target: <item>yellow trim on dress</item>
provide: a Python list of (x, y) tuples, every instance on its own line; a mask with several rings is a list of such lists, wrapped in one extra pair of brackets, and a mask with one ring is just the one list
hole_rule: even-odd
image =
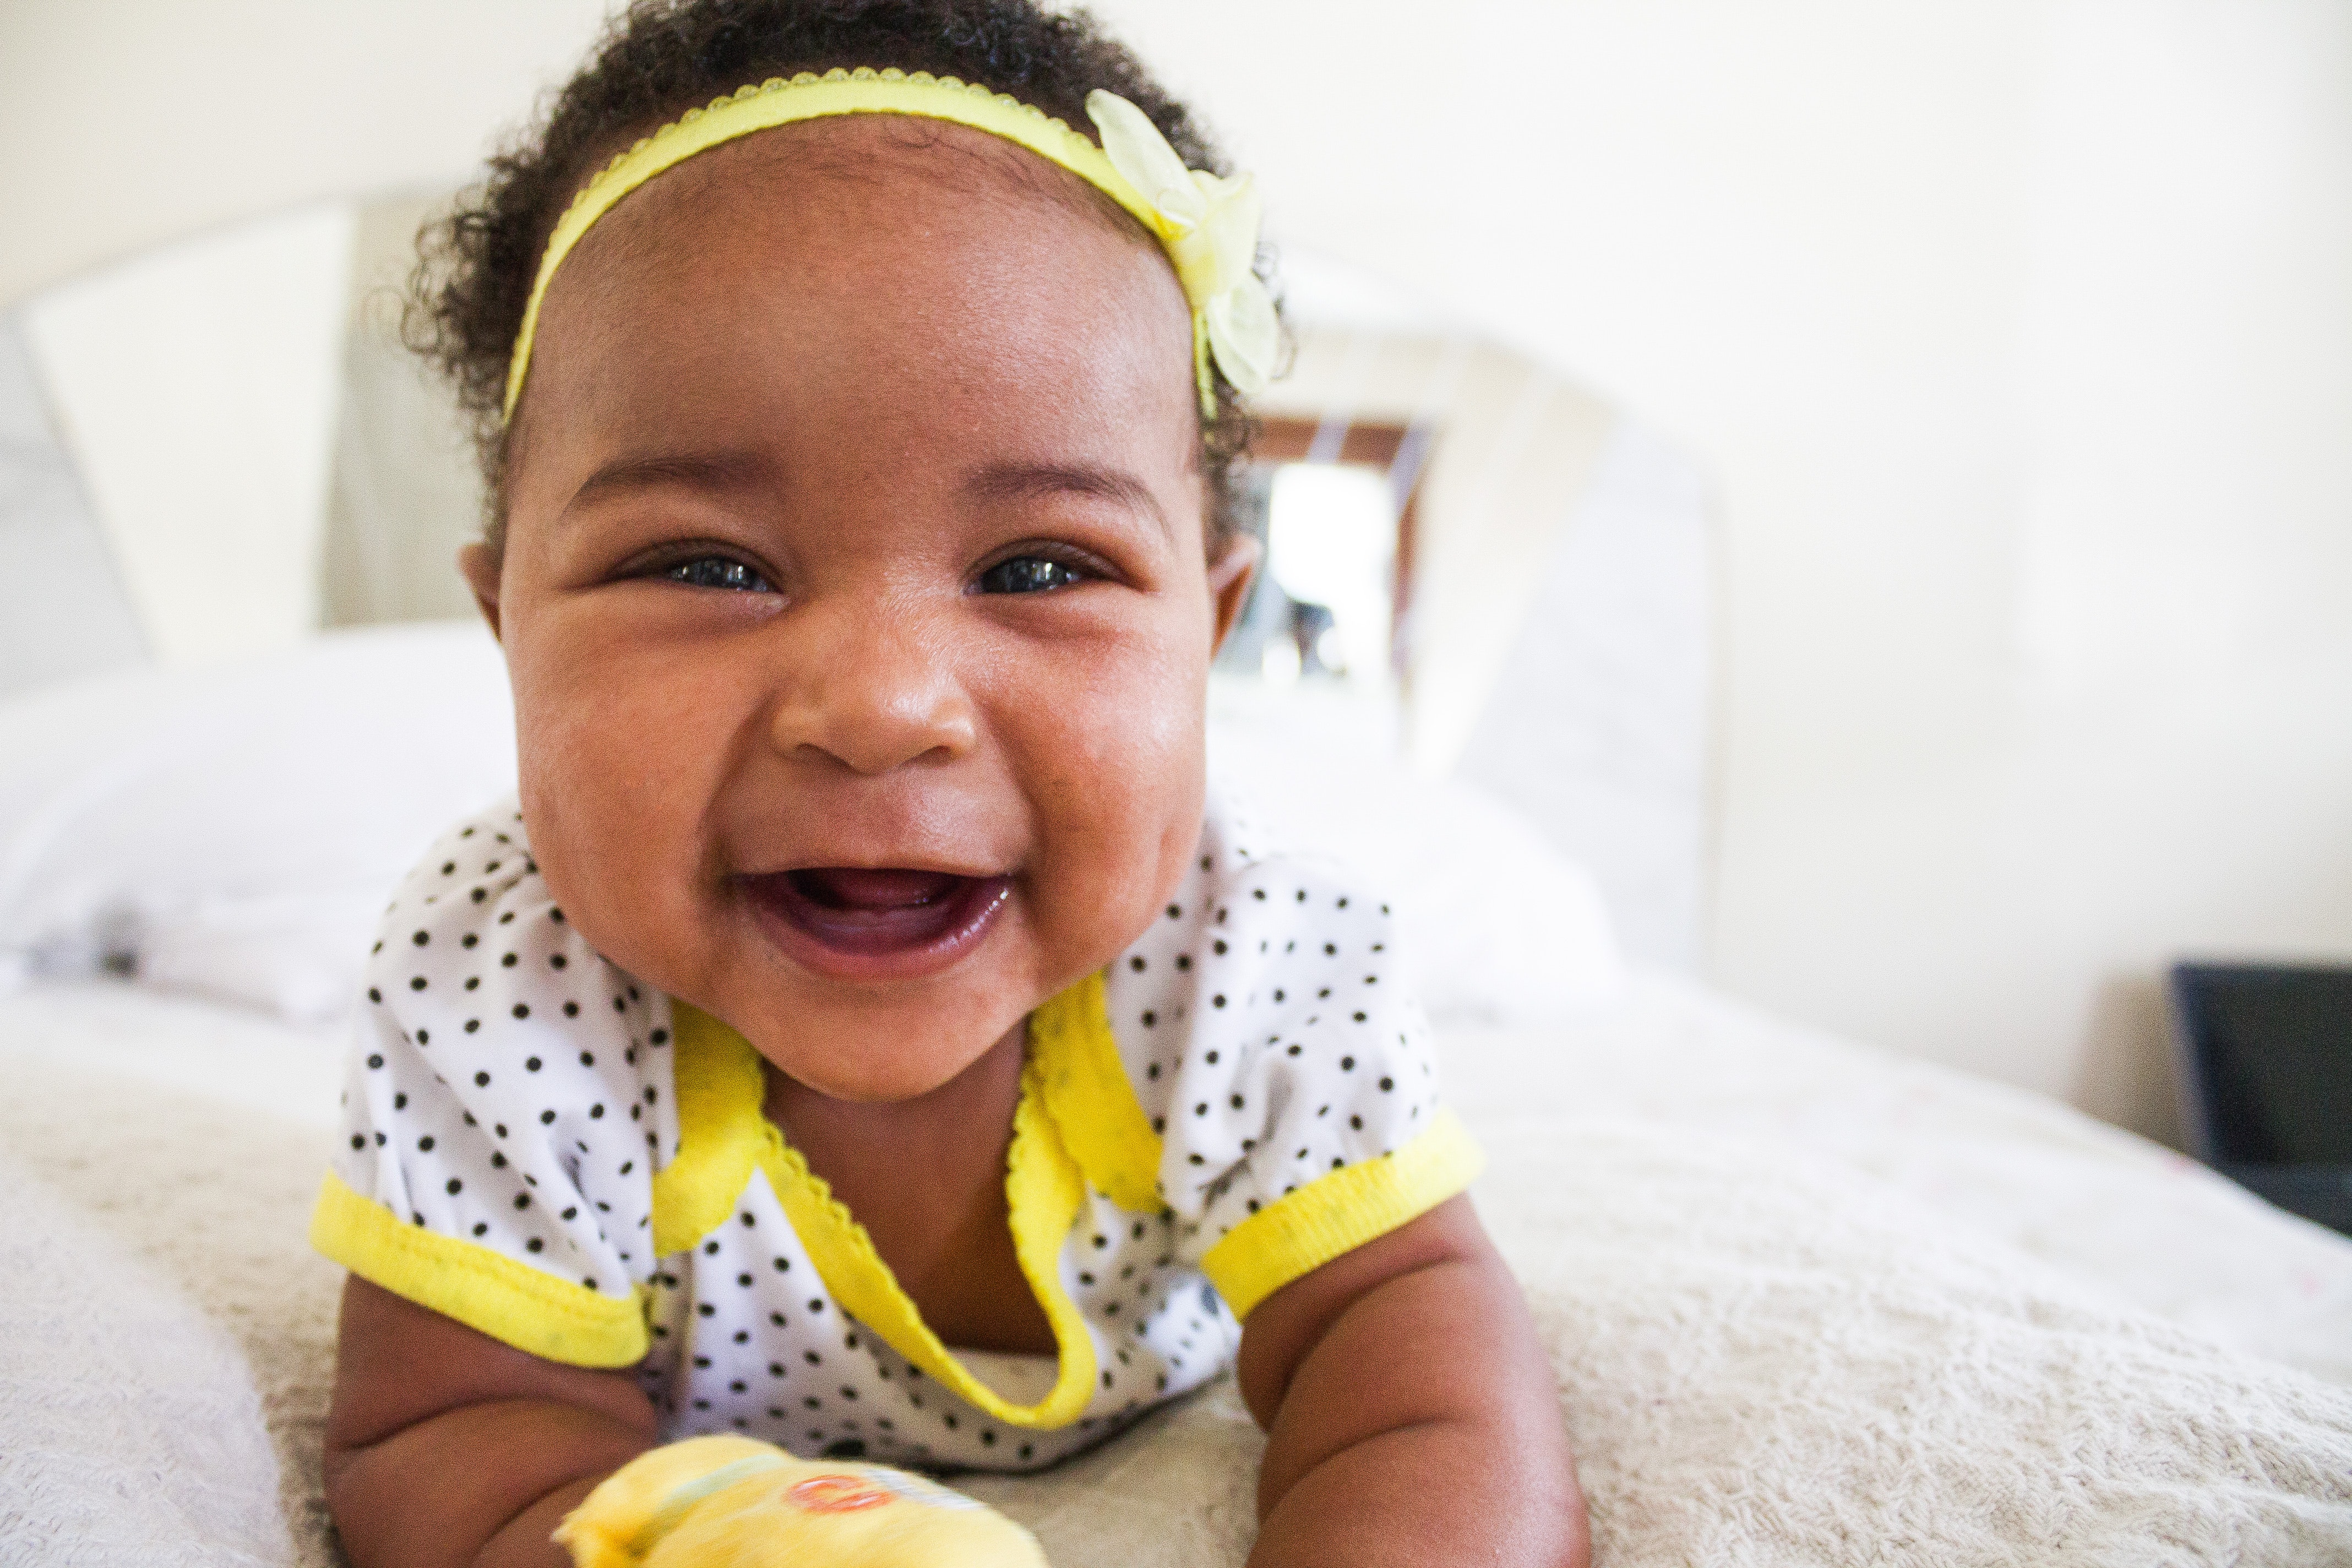
[(765, 1079), (761, 1058), (734, 1031), (690, 1005), (672, 1001), (672, 1090), (681, 1136), (676, 1156), (652, 1180), (652, 1213), (655, 1256), (665, 1258), (691, 1247), (732, 1215), (761, 1159), (766, 1122), (763, 1113)]
[(624, 1368), (643, 1359), (649, 1341), (640, 1300), (608, 1297), (473, 1243), (402, 1223), (386, 1206), (361, 1196), (331, 1171), (324, 1179), (312, 1218), (310, 1240), (317, 1250), (372, 1283), (527, 1352), (564, 1364)]
[[(732, 1173), (763, 1169), (788, 1220), (837, 1305), (950, 1392), (996, 1420), (1024, 1428), (1055, 1429), (1074, 1424), (1092, 1401), (1099, 1366), (1091, 1333), (1060, 1279), (1060, 1255), (1086, 1198), (1086, 1181), (1045, 1109), (1045, 1076), (1034, 1055), (1024, 1069), (1005, 1183), (1016, 1257), (1055, 1337), (1059, 1367), (1055, 1384), (1036, 1405), (1013, 1405), (968, 1371), (929, 1328), (855, 1217), (762, 1113), (765, 1082), (758, 1055), (742, 1037), (723, 1023), (683, 1004), (673, 1003), (674, 1065), (682, 1141), (675, 1182), (656, 1188), (655, 1226), (663, 1256), (690, 1247), (730, 1213), (742, 1184), (712, 1203)], [(681, 1205), (673, 1215), (662, 1212), (665, 1200)]]
[(1029, 1028), (1034, 1061), (1040, 1068), (1045, 1100), (1064, 1142), (1090, 1184), (1124, 1210), (1157, 1215), (1166, 1208), (1158, 1187), (1163, 1144), (1138, 1101), (1108, 1019), (1104, 978), (1097, 972), (1051, 999), (1032, 1015)]
[(1484, 1165), (1483, 1155), (1453, 1114), (1442, 1110), (1426, 1130), (1392, 1152), (1333, 1171), (1252, 1215), (1210, 1249), (1202, 1260), (1202, 1271), (1238, 1319), (1244, 1319), (1271, 1293), (1318, 1268), (1402, 1226), (1465, 1190)]

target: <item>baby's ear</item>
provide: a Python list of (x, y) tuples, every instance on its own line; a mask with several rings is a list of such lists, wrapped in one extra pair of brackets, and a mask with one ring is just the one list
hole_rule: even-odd
[(499, 557), (487, 542), (476, 542), (463, 546), (457, 554), (457, 564), (470, 588), (478, 607), (495, 637), (500, 637), (499, 595), (501, 563)]
[(1208, 566), (1209, 585), (1213, 599), (1215, 619), (1212, 658), (1223, 645), (1248, 602), (1250, 587), (1263, 551), (1256, 536), (1238, 531), (1230, 537), (1223, 552)]

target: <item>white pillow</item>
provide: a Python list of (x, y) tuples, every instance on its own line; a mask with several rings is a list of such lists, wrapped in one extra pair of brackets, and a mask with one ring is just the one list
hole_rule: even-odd
[(47, 689), (0, 704), (0, 985), (35, 974), (132, 969), (142, 981), (252, 1002), (298, 1019), (321, 1019), (348, 1006), (378, 913), (395, 881), (450, 820), (513, 787), (514, 751), (509, 690), (497, 646), (478, 625), (454, 623), (333, 632), (292, 651), (224, 668), (133, 671)]
[(1267, 819), (1270, 829), (1289, 847), (1335, 858), (1357, 871), (1398, 910), (1404, 966), (1424, 1007), (1439, 1021), (1536, 1024), (1587, 1015), (1615, 1002), (1625, 981), (1623, 965), (1602, 894), (1591, 874), (1560, 852), (1539, 829), (1496, 797), (1464, 781), (1423, 779), (1411, 773), (1377, 720), (1304, 693), (1296, 702), (1224, 701), (1214, 704), (1209, 750), (1218, 782)]

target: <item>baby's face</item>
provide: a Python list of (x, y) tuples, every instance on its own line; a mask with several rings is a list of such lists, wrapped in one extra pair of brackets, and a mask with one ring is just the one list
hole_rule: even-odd
[(1200, 833), (1205, 671), (1253, 556), (1239, 549), (1205, 570), (1189, 309), (1160, 253), (1091, 209), (1076, 181), (1025, 153), (957, 127), (862, 118), (818, 122), (732, 142), (646, 184), (600, 222), (564, 265), (547, 297), (513, 452), (504, 562), (467, 561), (505, 644), (517, 699), (523, 805), (536, 857), (568, 918), (613, 962), (735, 1025), (778, 1068), (820, 1092), (861, 1100), (909, 1098), (953, 1078), (1045, 998), (1112, 959), (1156, 917)]

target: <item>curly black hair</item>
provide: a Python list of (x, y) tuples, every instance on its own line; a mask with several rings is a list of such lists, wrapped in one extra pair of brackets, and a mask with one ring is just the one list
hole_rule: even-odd
[[(891, 67), (985, 84), (1092, 134), (1083, 104), (1089, 90), (1103, 88), (1137, 104), (1190, 166), (1224, 174), (1229, 168), (1192, 116), (1085, 11), (1050, 12), (1034, 0), (635, 0), (609, 23), (589, 62), (543, 108), (534, 122), (489, 161), (488, 178), (422, 230), (403, 335), (449, 382), (471, 426), (487, 485), (486, 542), (503, 550), (508, 432), (500, 414), (509, 359), (544, 245), (577, 188), (614, 153), (682, 114), (747, 83), (837, 68)], [(1233, 468), (1245, 455), (1255, 427), (1235, 390), (1213, 365), (1215, 413), (1202, 419), (1202, 447), (1209, 557), (1220, 555), (1236, 528)]]

